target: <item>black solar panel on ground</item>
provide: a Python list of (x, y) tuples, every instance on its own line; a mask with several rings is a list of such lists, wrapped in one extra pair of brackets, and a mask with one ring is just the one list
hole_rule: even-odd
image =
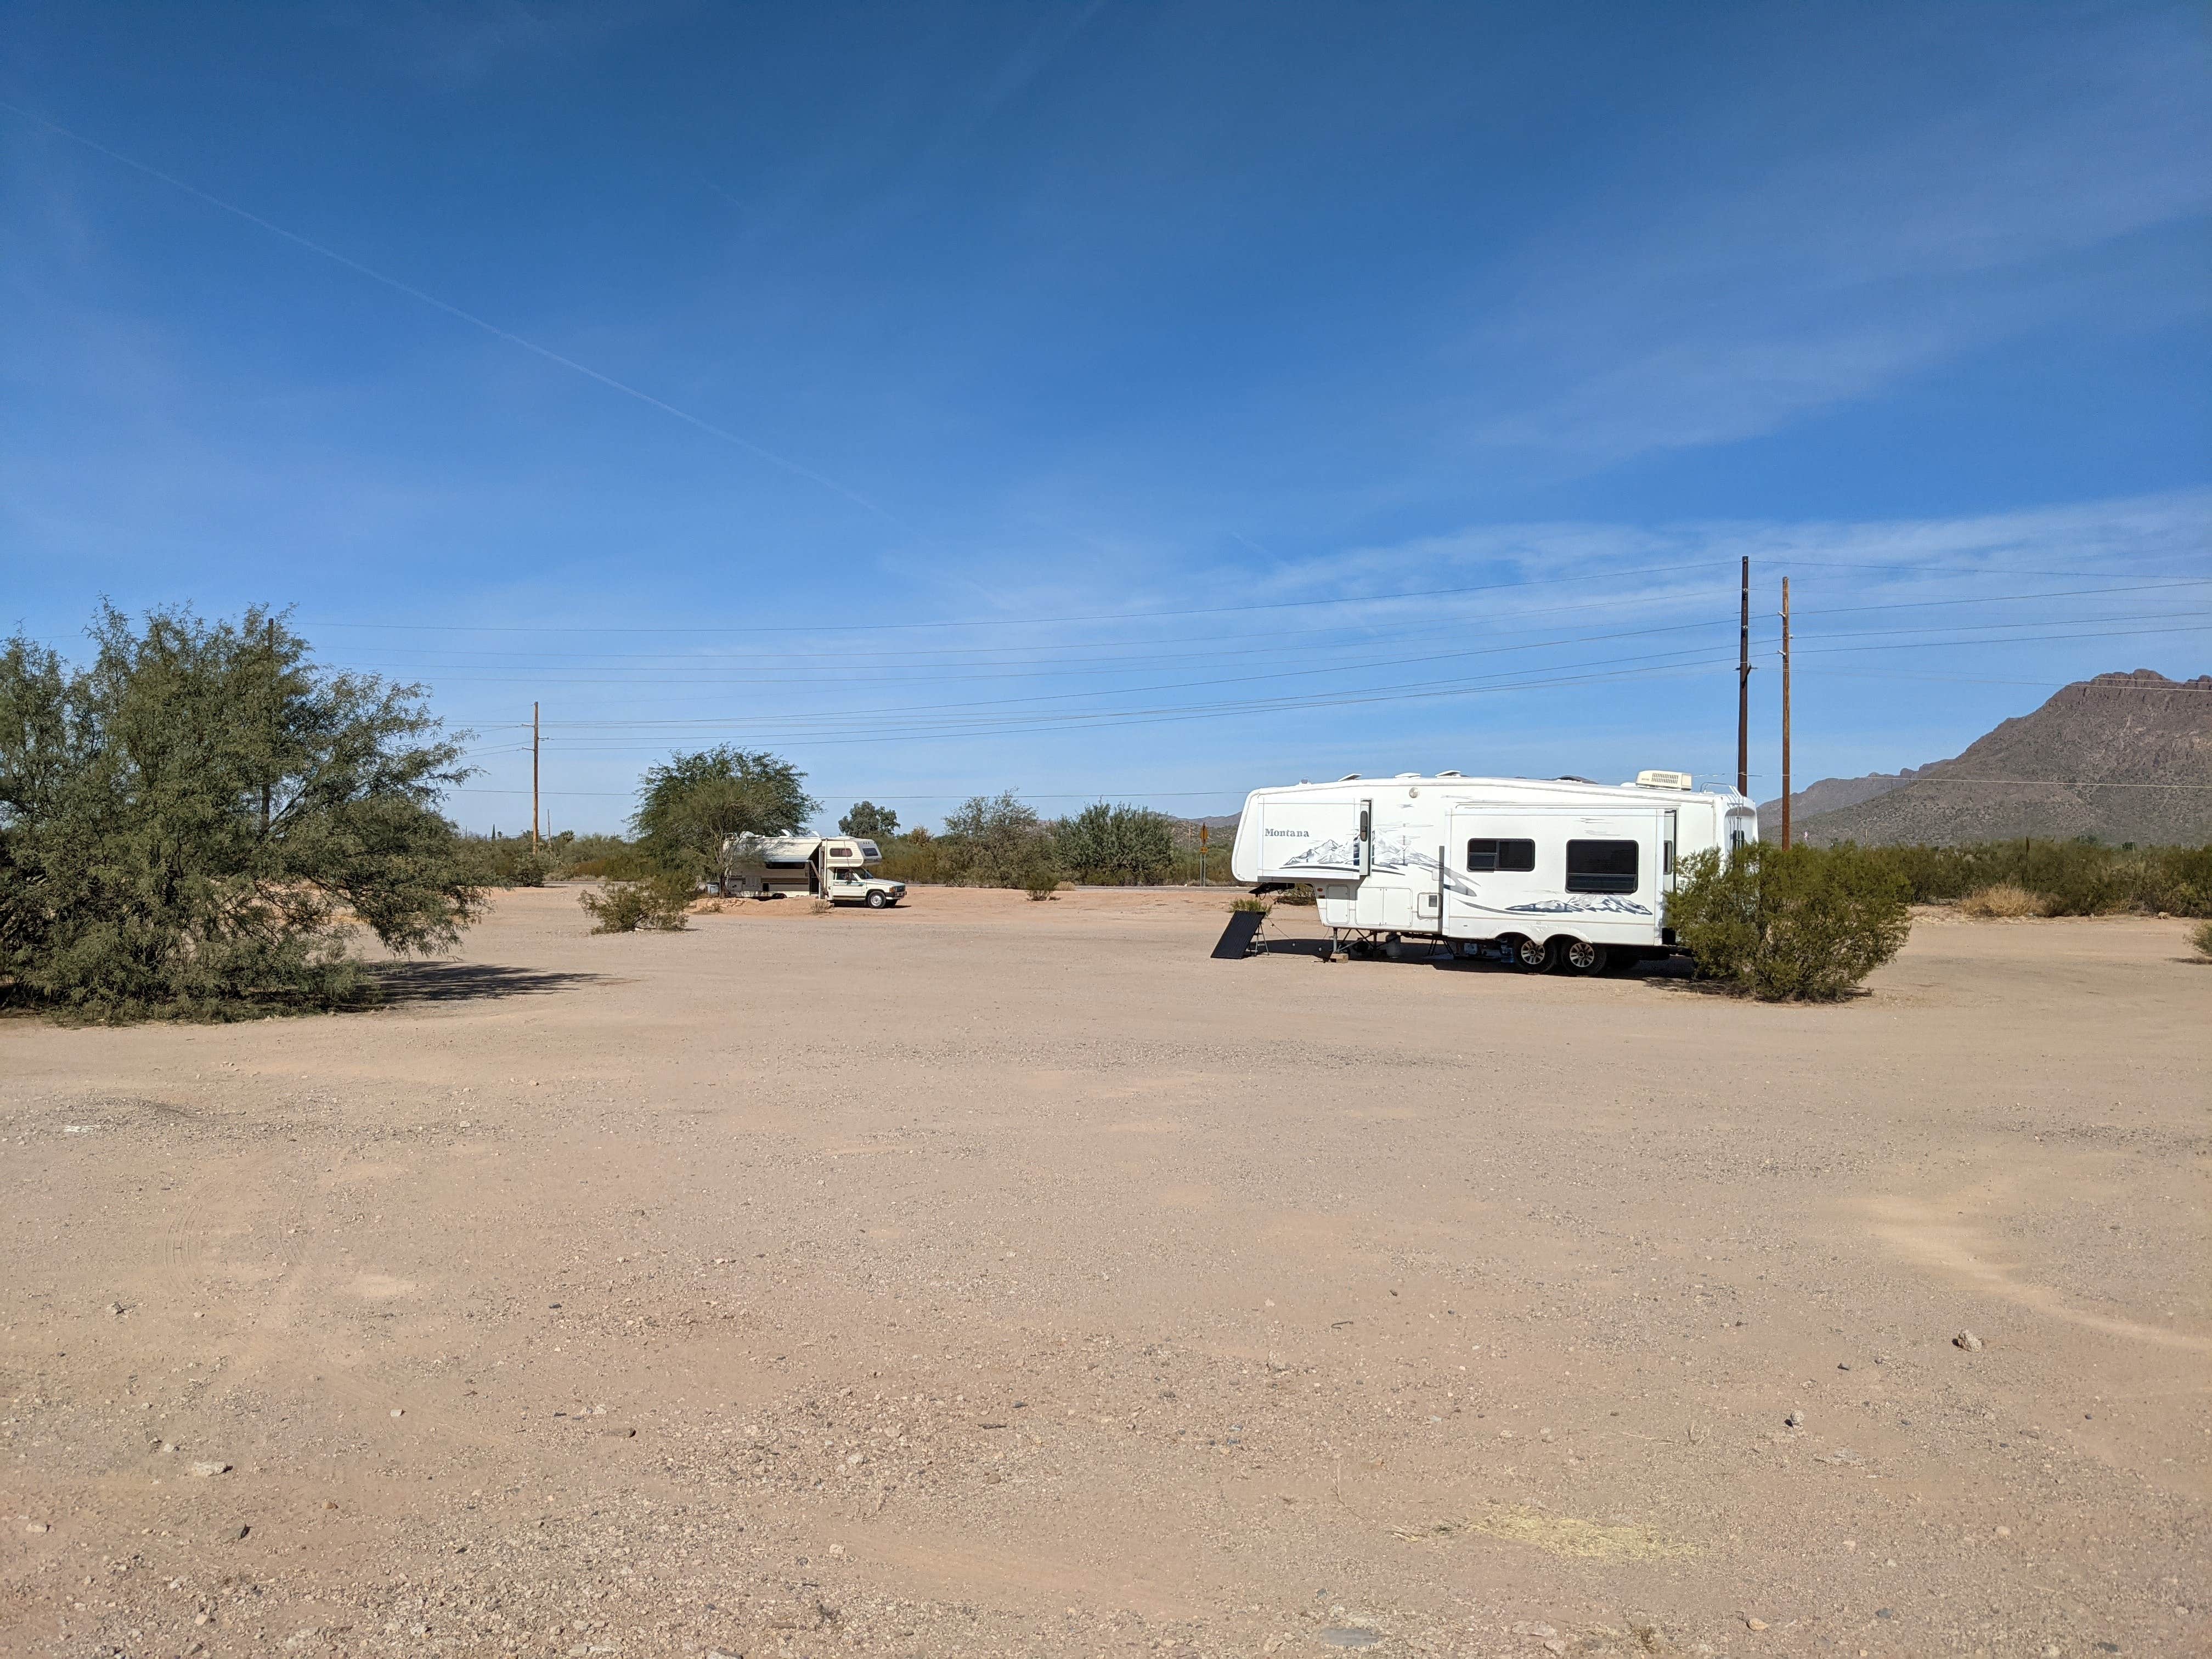
[(1240, 960), (1251, 953), (1252, 943), (1265, 917), (1264, 912), (1256, 911), (1231, 912), (1224, 931), (1212, 953), (1212, 958), (1218, 960)]

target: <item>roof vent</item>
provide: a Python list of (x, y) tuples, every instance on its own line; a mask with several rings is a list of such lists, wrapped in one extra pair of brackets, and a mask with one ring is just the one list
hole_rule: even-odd
[(1355, 773), (1343, 775), (1338, 781), (1358, 781), (1362, 775)]
[(1647, 769), (1638, 773), (1635, 781), (1638, 787), (1682, 791), (1691, 791), (1695, 785), (1692, 775), (1677, 771), (1657, 769)]
[(1461, 778), (1465, 775), (1462, 772), (1454, 769), (1441, 770), (1436, 775), (1439, 778)]
[(1409, 771), (1395, 775), (1396, 778), (1401, 780), (1408, 779), (1417, 779), (1424, 775), (1415, 771)]

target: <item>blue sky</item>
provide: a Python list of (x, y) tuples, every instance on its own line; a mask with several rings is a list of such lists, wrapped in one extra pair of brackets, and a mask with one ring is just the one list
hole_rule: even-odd
[(541, 701), (551, 825), (614, 827), (641, 766), (672, 748), (731, 739), (789, 754), (835, 810), (865, 794), (927, 822), (966, 794), (1014, 787), (1054, 813), (1100, 795), (1212, 813), (1255, 785), (1355, 770), (1733, 775), (1736, 560), (1755, 559), (1754, 793), (1774, 793), (1778, 583), (1792, 579), (1800, 780), (1936, 759), (2068, 680), (2110, 668), (2212, 668), (2212, 55), (2196, 7), (452, 5), (131, 6), (24, 3), (0, 27), (0, 621), (68, 645), (95, 604), (289, 605), (326, 660), (427, 682), (483, 768), (452, 810), (472, 827), (527, 825), (523, 721)]

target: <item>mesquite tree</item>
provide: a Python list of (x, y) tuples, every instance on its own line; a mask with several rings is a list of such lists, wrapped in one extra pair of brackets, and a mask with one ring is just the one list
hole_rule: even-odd
[(345, 946), (362, 926), (394, 951), (427, 951), (451, 944), (483, 902), (474, 861), (436, 804), (443, 789), (464, 778), (458, 744), (427, 709), (421, 688), (319, 667), (281, 616), (252, 609), (236, 623), (205, 623), (187, 609), (154, 611), (140, 628), (107, 605), (89, 630), (94, 658), (82, 668), (20, 635), (0, 648), (0, 1000), (98, 1020), (167, 1015), (220, 1018), (368, 999), (375, 982)]

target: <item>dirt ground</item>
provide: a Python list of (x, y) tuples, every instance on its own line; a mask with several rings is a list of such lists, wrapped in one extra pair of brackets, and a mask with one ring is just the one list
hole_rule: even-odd
[(1923, 922), (1868, 997), (1833, 1008), (1749, 1006), (1661, 976), (1570, 980), (1415, 962), (1209, 961), (1222, 895), (917, 893), (893, 914), (746, 904), (673, 936), (588, 937), (573, 890), (507, 895), (456, 962), (406, 974), (392, 1006), (364, 1015), (115, 1031), (0, 1024), (0, 1652), (49, 1655), (1464, 1654), (2177, 1655), (2212, 1653), (2206, 1502), (2212, 1306), (2205, 1194), (2212, 967), (2189, 964), (2179, 921)]

